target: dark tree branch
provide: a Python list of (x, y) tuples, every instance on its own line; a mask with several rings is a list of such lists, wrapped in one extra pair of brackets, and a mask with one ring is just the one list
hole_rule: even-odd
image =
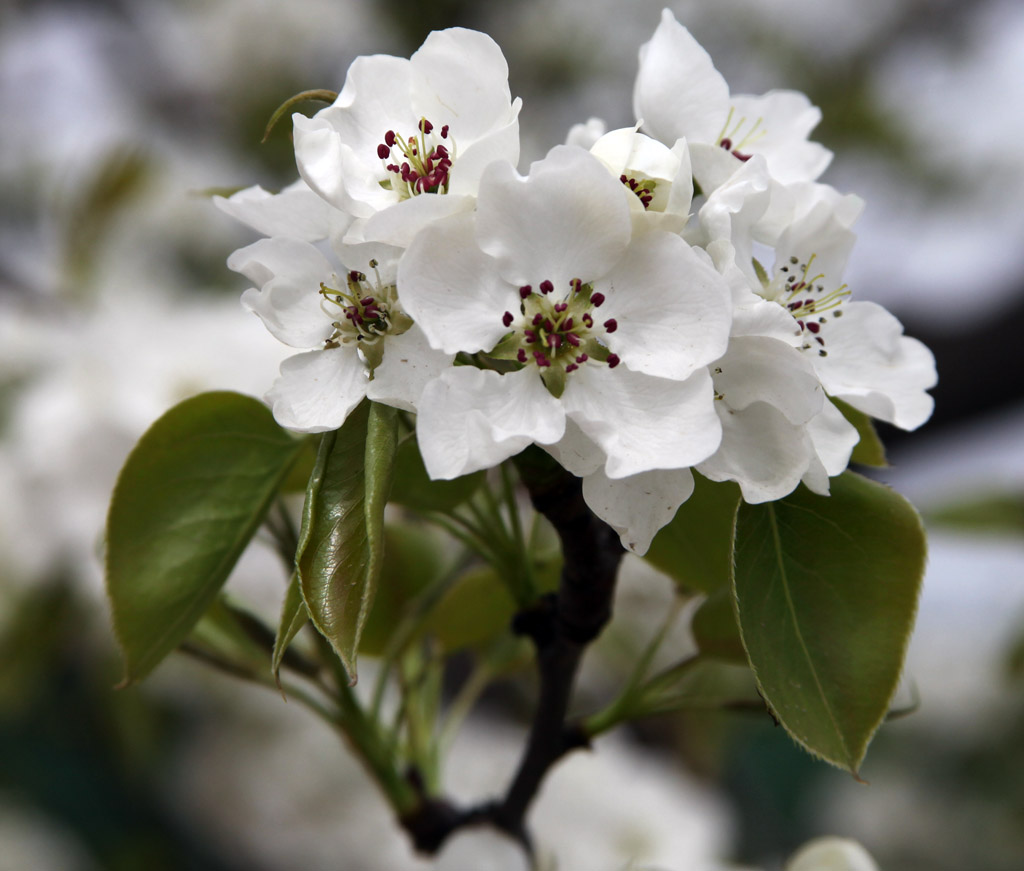
[(540, 687), (534, 719), (519, 767), (503, 799), (461, 811), (442, 799), (426, 797), (419, 809), (401, 820), (419, 850), (434, 853), (455, 830), (472, 825), (491, 824), (518, 840), (529, 853), (533, 851), (524, 818), (546, 774), (563, 755), (588, 743), (584, 733), (566, 724), (573, 685), (584, 651), (610, 621), (616, 576), (624, 552), (615, 531), (593, 514), (584, 502), (581, 482), (537, 448), (529, 448), (515, 460), (535, 509), (550, 521), (560, 537), (564, 559), (559, 589), (518, 614), (513, 623), (514, 632), (531, 638), (536, 648)]

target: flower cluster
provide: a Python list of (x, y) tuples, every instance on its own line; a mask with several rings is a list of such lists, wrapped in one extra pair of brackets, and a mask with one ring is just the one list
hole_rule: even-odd
[(635, 127), (609, 131), (596, 118), (578, 126), (524, 175), (518, 173), (520, 100), (510, 98), (505, 59), (490, 37), (461, 28), (432, 33), (410, 60), (378, 55), (356, 59), (334, 104), (312, 117), (293, 116), (296, 157), (301, 180), (275, 195), (253, 187), (218, 204), (268, 237), (234, 253), (228, 264), (255, 283), (242, 300), (279, 340), (305, 352), (287, 359), (268, 399), (280, 424), (303, 433), (336, 429), (364, 397), (415, 412), (418, 443), (430, 476), (448, 479), (497, 464), (535, 443), (583, 480), (583, 494), (594, 512), (619, 531), (624, 544), (640, 554), (693, 490), (692, 468), (714, 481), (736, 481), (750, 503), (782, 498), (800, 484), (827, 495), (830, 477), (845, 470), (859, 434), (833, 401), (909, 430), (928, 419), (936, 376), (932, 354), (879, 305), (856, 299), (842, 279), (862, 201), (817, 181), (832, 155), (808, 137), (821, 114), (801, 93), (776, 90), (760, 96), (733, 95), (705, 51), (667, 9), (651, 40), (642, 47), (634, 93)]

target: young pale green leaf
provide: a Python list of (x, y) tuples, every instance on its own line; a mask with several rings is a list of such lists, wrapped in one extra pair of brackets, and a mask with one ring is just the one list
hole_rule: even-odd
[(678, 510), (674, 519), (656, 535), (644, 559), (674, 579), (680, 587), (691, 591), (710, 592), (730, 585), (733, 531), (740, 494), (738, 486), (731, 482), (720, 483), (712, 482), (695, 473), (695, 491)]
[(750, 667), (699, 656), (683, 662), (656, 675), (641, 689), (633, 713), (635, 717), (666, 713), (682, 710), (717, 709), (740, 705), (761, 703)]
[(508, 632), (517, 605), (497, 572), (489, 567), (471, 569), (458, 580), (436, 606), (426, 624), (426, 629), (439, 643), (447, 654), (463, 649), (484, 647), (503, 634)]
[(839, 399), (831, 398), (832, 402), (842, 413), (847, 420), (857, 429), (860, 439), (854, 448), (851, 457), (851, 462), (866, 466), (880, 468), (887, 468), (888, 464), (884, 446), (869, 415), (856, 409)]
[(397, 444), (397, 419), (395, 409), (365, 400), (351, 413), (340, 430), (324, 434), (306, 494), (297, 558), (300, 591), (313, 624), (330, 642), (340, 658), (352, 683), (356, 681), (356, 654), (362, 630), (370, 611), (383, 558), (384, 514)]
[(297, 572), (293, 572), (285, 597), (278, 629), (274, 642), (271, 665), (274, 676), (278, 678), (281, 665), (290, 644), (301, 629), (305, 626), (309, 619), (308, 613), (300, 591)]
[(779, 502), (740, 506), (737, 518), (734, 585), (741, 636), (764, 698), (786, 730), (810, 752), (856, 774), (870, 740), (885, 715), (896, 688), (912, 626), (925, 562), (925, 535), (919, 517), (908, 501), (886, 487), (849, 472), (831, 480), (831, 497), (817, 496), (802, 488)]
[(431, 480), (426, 471), (415, 437), (408, 437), (399, 446), (395, 460), (393, 486), (390, 498), (391, 502), (421, 511), (450, 511), (468, 499), (479, 487), (484, 479), (484, 471), (477, 472), (451, 480)]
[(255, 399), (226, 391), (198, 395), (171, 409), (150, 428), (130, 454), (120, 474), (108, 514), (106, 541), (106, 576), (114, 626), (125, 660), (125, 685), (142, 679), (186, 637), (196, 622), (210, 606), (244, 548), (254, 534), (301, 448), (301, 443), (277, 425), (268, 409)]

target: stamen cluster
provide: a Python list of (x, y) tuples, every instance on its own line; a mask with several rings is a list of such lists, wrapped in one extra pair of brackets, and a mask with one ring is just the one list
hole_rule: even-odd
[[(393, 294), (393, 288), (382, 288), (379, 277), (375, 287), (369, 284), (366, 274), (353, 269), (346, 276), (346, 290), (334, 289), (321, 282), (319, 291), (325, 302), (337, 307), (343, 313), (345, 321), (331, 320), (335, 331), (325, 343), (325, 347), (334, 347), (347, 342), (374, 343), (387, 333), (391, 326), (390, 298)], [(330, 316), (335, 317), (322, 303), (321, 307)], [(375, 261), (370, 261), (371, 269), (377, 265)]]
[[(825, 277), (824, 272), (811, 276), (810, 271), (816, 256), (812, 254), (805, 264), (798, 257), (791, 256), (788, 263), (780, 266), (780, 273), (786, 275), (783, 297), (778, 300), (793, 316), (802, 332), (810, 334), (816, 344), (820, 346), (818, 350), (819, 356), (827, 356), (825, 337), (821, 333), (821, 326), (827, 323), (825, 312), (834, 311), (834, 317), (841, 317), (843, 313), (839, 307), (851, 293), (846, 283), (827, 293), (823, 281)], [(808, 341), (803, 344), (802, 349), (809, 350), (815, 347)]]
[(437, 136), (433, 135), (434, 124), (425, 118), (420, 118), (418, 132), (406, 139), (393, 130), (388, 130), (382, 143), (377, 146), (377, 153), (390, 177), (381, 182), (382, 186), (398, 192), (406, 198), (425, 193), (447, 193), (455, 143), (451, 142), (452, 150), (437, 140), (449, 140), (449, 125), (442, 125)]

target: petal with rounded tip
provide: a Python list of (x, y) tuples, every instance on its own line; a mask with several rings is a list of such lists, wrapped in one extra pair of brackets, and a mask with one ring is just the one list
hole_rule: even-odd
[(366, 396), (367, 373), (353, 344), (340, 347), (303, 353), (288, 358), (281, 365), (281, 374), (266, 397), (272, 408), (275, 419), (282, 427), (299, 432), (324, 432), (339, 428), (351, 411)]
[(756, 402), (764, 402), (776, 408), (793, 424), (805, 423), (821, 411), (825, 395), (813, 367), (805, 355), (790, 345), (771, 338), (759, 336), (733, 337), (725, 355), (714, 364), (713, 378), (716, 390), (728, 407), (738, 411)]
[(258, 185), (237, 192), (228, 198), (217, 196), (212, 199), (216, 207), (268, 237), (285, 236), (311, 242), (320, 241), (328, 236), (330, 205), (309, 188), (307, 184), (300, 179), (275, 194), (268, 192)]
[(367, 387), (367, 394), (371, 399), (412, 412), (416, 412), (420, 397), (427, 383), (451, 366), (454, 355), (433, 350), (419, 326), (414, 325), (407, 331), (399, 335), (386, 337), (382, 362), (374, 369), (373, 376)]
[(601, 469), (583, 478), (582, 491), (586, 503), (597, 516), (619, 533), (621, 542), (625, 548), (639, 555), (645, 554), (657, 532), (672, 520), (680, 505), (688, 499), (694, 490), (694, 480), (689, 468), (664, 470), (660, 469), (614, 480), (607, 477)]
[(421, 396), (417, 421), (417, 437), (426, 468), (431, 478), (449, 479), (494, 466), (513, 456), (532, 443), (547, 444), (557, 442), (565, 432), (565, 416), (560, 403), (548, 392), (533, 367), (506, 374), (464, 366), (448, 369), (439, 377), (428, 382)]

